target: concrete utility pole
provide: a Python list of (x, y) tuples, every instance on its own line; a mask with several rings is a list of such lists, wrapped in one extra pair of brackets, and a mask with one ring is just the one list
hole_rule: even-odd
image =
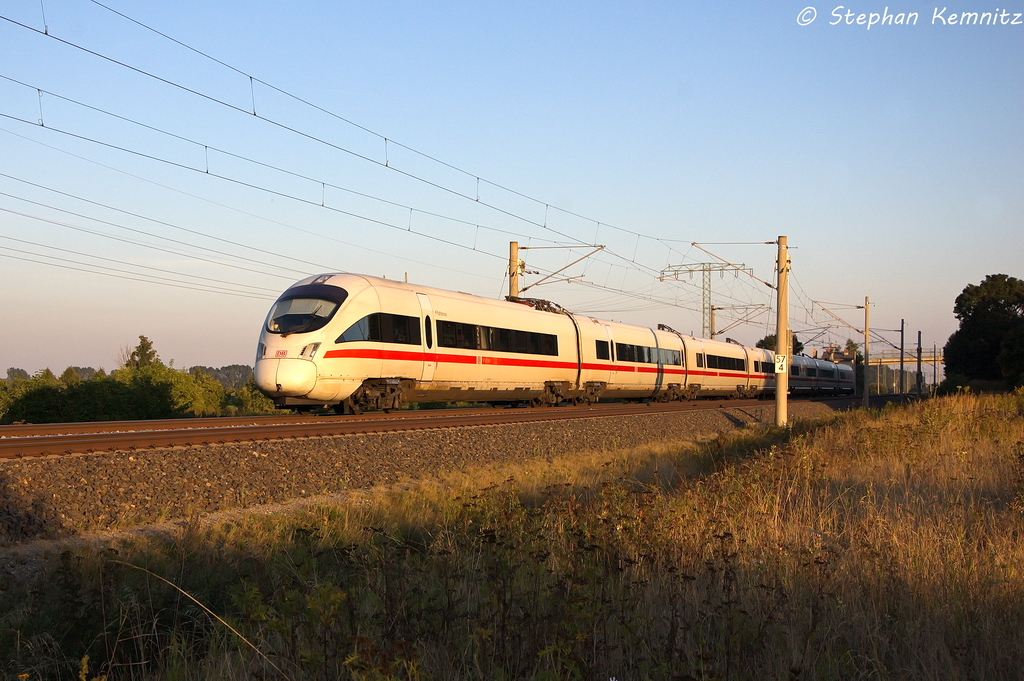
[(791, 358), (791, 345), (788, 324), (788, 277), (790, 266), (788, 251), (788, 237), (778, 236), (777, 285), (777, 322), (775, 367), (776, 373), (776, 415), (775, 422), (777, 426), (784, 427), (788, 425), (788, 403), (789, 369)]
[(905, 392), (904, 363), (905, 353), (905, 320), (901, 319), (901, 327), (900, 332), (901, 336), (900, 343), (900, 361), (899, 365), (900, 369), (899, 382), (899, 392), (902, 396)]
[(864, 375), (863, 404), (864, 408), (869, 408), (870, 402), (869, 398), (870, 388), (869, 370), (870, 364), (870, 343), (869, 314), (870, 306), (869, 297), (865, 296), (864, 312), (865, 316), (864, 321)]
[(921, 395), (922, 385), (925, 381), (925, 374), (921, 370), (921, 333), (919, 330), (918, 335), (918, 399), (921, 399)]
[(509, 297), (518, 297), (520, 292), (520, 285), (519, 278), (522, 270), (523, 264), (519, 257), (519, 245), (517, 241), (512, 241), (510, 244), (509, 269)]
[(937, 388), (937, 344), (933, 344), (933, 354), (932, 358), (933, 370), (933, 389)]

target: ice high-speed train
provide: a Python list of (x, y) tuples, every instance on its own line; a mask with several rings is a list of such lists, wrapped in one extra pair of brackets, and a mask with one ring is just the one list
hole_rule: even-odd
[[(255, 383), (279, 408), (310, 409), (329, 405), (340, 413), (395, 408), (406, 402), (477, 401), (498, 404), (527, 403), (535, 406), (595, 402), (602, 399), (686, 400), (701, 397), (752, 397), (775, 391), (774, 352), (731, 343), (693, 338), (664, 327), (645, 328), (573, 314), (545, 301), (520, 299), (502, 301), (357, 274), (326, 274), (301, 280), (286, 290), (272, 306), (260, 337), (255, 365)], [(794, 357), (789, 387), (792, 393), (852, 393), (855, 385), (852, 367), (807, 357)]]

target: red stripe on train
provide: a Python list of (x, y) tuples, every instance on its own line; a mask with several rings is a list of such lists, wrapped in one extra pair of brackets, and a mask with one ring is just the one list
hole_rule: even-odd
[[(363, 348), (359, 349), (337, 349), (326, 352), (323, 358), (338, 359), (369, 359), (466, 364), (475, 364), (480, 363), (491, 366), (503, 366), (533, 368), (576, 369), (576, 363), (551, 360), (537, 360), (509, 357), (465, 355)], [(583, 370), (603, 371), (612, 371), (628, 373), (658, 373), (658, 367), (649, 365), (639, 366), (607, 364), (582, 363)], [(744, 379), (770, 378), (771, 375), (751, 375), (732, 372), (691, 370), (690, 376), (720, 377)], [(665, 367), (662, 374), (684, 376), (688, 372), (682, 368), (671, 368)]]

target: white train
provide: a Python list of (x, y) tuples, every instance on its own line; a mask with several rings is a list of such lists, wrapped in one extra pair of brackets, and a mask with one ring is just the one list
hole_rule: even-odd
[[(281, 408), (308, 409), (329, 405), (340, 413), (377, 409), (391, 410), (406, 402), (482, 401), (495, 404), (524, 403), (553, 406), (562, 402), (587, 403), (616, 398), (668, 401), (706, 397), (752, 397), (775, 391), (774, 352), (685, 336), (664, 326), (652, 329), (576, 315), (543, 300), (501, 301), (357, 274), (327, 274), (304, 279), (287, 289), (272, 306), (261, 334), (255, 365), (255, 384)], [(790, 382), (791, 393), (853, 393), (854, 379), (852, 367), (805, 357), (794, 357)]]

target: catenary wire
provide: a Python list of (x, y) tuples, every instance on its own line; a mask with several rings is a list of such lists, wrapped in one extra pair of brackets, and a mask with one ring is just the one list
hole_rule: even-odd
[[(31, 121), (7, 114), (0, 113), (0, 117), (16, 121), (21, 123), (92, 143), (200, 174), (207, 175), (229, 182), (306, 204), (368, 221), (401, 231), (418, 235), (440, 242), (500, 259), (505, 260), (504, 256), (462, 244), (426, 233), (405, 228), (322, 204), (258, 185), (215, 173), (205, 171), (190, 166), (147, 154), (61, 129), (50, 126), (43, 127)], [(593, 285), (599, 288), (620, 293), (627, 296), (632, 295), (623, 289), (611, 287)], [(667, 306), (681, 307), (663, 299), (657, 299)], [(655, 298), (640, 295), (641, 299), (652, 300)]]
[(560, 212), (595, 224), (598, 229), (603, 226), (636, 236), (663, 243), (674, 241), (657, 238), (579, 214), (492, 181), (388, 137), (266, 81), (190, 45), (96, 0), (89, 0), (94, 4), (121, 17), (190, 51), (214, 62), (279, 93), (369, 134), (387, 143), (392, 144), (466, 176), (512, 194)]
[[(114, 236), (86, 228), (23, 213), (0, 207), (1, 211), (27, 218), (40, 220), (78, 231), (125, 243), (223, 266), (268, 276), (283, 278), (292, 278), (285, 275), (273, 274), (243, 266), (210, 259), (141, 242)], [(140, 234), (228, 257), (239, 257), (222, 252), (128, 227), (117, 223), (96, 218), (2, 192), (0, 196), (4, 196), (34, 205), (131, 232)], [(295, 273), (307, 275), (310, 273), (299, 270), (290, 270)], [(249, 261), (258, 264), (263, 264), (256, 261)]]
[(334, 212), (374, 224), (417, 235), (460, 248), (503, 260), (504, 256), (492, 253), (419, 231), (330, 206), (280, 191), (275, 190), (227, 176), (202, 170), (191, 166), (123, 147), (51, 126), (41, 126), (31, 121), (0, 112), (0, 117), (50, 131), (126, 153), (181, 169), (212, 177), (238, 185)]
[[(129, 276), (122, 274), (115, 274), (54, 263), (0, 253), (0, 257), (35, 263), (47, 266), (112, 277), (196, 291), (221, 294), (260, 300), (273, 300), (276, 296), (257, 296), (223, 290), (216, 290), (206, 287), (190, 286), (185, 284), (177, 283), (156, 281), (141, 277), (146, 275), (134, 276)], [(75, 263), (87, 267), (101, 267), (101, 266), (84, 263)], [(53, 257), (35, 254), (39, 257)], [(114, 268), (102, 268), (111, 270)]]
[[(49, 187), (7, 174), (0, 172), (0, 176), (12, 180), (99, 207), (158, 224), (177, 230), (253, 251), (321, 268), (326, 266), (270, 251), (183, 227), (164, 221), (122, 209)], [(281, 269), (297, 272), (302, 270), (295, 270), (270, 263), (252, 260), (254, 262)]]
[[(210, 95), (205, 94), (143, 70), (76, 44), (49, 34), (43, 33), (34, 28), (13, 20), (7, 17), (0, 16), (4, 20), (33, 32), (50, 37), (64, 44), (133, 71), (195, 95), (229, 108), (236, 111), (248, 114), (245, 110)], [(381, 165), (379, 161), (365, 156), (331, 143), (327, 141), (308, 134), (277, 121), (264, 117), (259, 116), (254, 110), (252, 115), (273, 125), (289, 131), (293, 133), (310, 139), (341, 151), (351, 154), (368, 161), (376, 164)], [(554, 229), (550, 227), (546, 224), (542, 224), (485, 202), (480, 202), (478, 196), (475, 202), (497, 211), (554, 233), (580, 243), (586, 243), (581, 240)], [(473, 200), (472, 197), (430, 181), (392, 167), (390, 169), (412, 178), (443, 190), (452, 194), (460, 196), (467, 199)], [(467, 247), (462, 244), (419, 232), (414, 232), (420, 235), (430, 238), (461, 248), (472, 250), (504, 259), (500, 256), (476, 249)], [(397, 229), (402, 229), (395, 225), (375, 220), (354, 214), (350, 214), (352, 217), (367, 220)], [(640, 264), (633, 258), (629, 258), (617, 254), (613, 254), (620, 258), (635, 265)], [(646, 238), (661, 242), (658, 239), (634, 232), (629, 232), (637, 235), (639, 245), (639, 238)], [(301, 201), (302, 199), (271, 190), (264, 190)], [(220, 177), (229, 181), (234, 181), (246, 186), (253, 186), (246, 183), (237, 181), (230, 178)], [(16, 120), (31, 124), (31, 122), (12, 116), (4, 116)], [(602, 224), (613, 227), (615, 226), (604, 223), (598, 221), (594, 221), (597, 225), (599, 229)], [(196, 170), (188, 166), (169, 162), (180, 167)], [(120, 149), (123, 151), (131, 151), (112, 145), (101, 143), (114, 148)], [(572, 214), (584, 219), (591, 220), (589, 218), (573, 213)], [(83, 137), (74, 134), (61, 131), (74, 137)], [(153, 158), (148, 155), (144, 154), (139, 155), (149, 158)], [(345, 211), (337, 211), (348, 215), (349, 213)], [(411, 227), (402, 231), (412, 231)], [(647, 268), (645, 265), (644, 268), (654, 271), (653, 268)], [(550, 204), (545, 203), (545, 207), (550, 207)], [(264, 189), (258, 187), (253, 188)], [(313, 202), (306, 202), (313, 204)]]
[[(85, 103), (50, 91), (41, 89), (19, 80), (0, 75), (2, 79), (71, 103), (205, 149), (305, 180), (316, 184), (374, 200), (410, 211), (410, 218), (413, 212), (497, 233), (518, 236), (518, 233), (508, 231), (418, 208), (350, 189), (242, 155), (200, 142)], [(203, 170), (100, 141), (93, 138), (85, 138), (92, 142), (137, 155), (153, 160), (159, 160), (181, 168), (186, 168), (196, 172), (204, 172)], [(644, 265), (633, 258), (628, 258), (608, 249), (607, 254), (653, 274), (659, 274), (658, 270)], [(51, 126), (40, 125), (38, 126), (80, 138), (75, 133)], [(231, 181), (237, 181), (217, 173), (211, 173), (207, 163), (206, 174)], [(27, 124), (37, 125), (33, 122), (15, 117), (8, 117)], [(362, 219), (371, 219), (346, 211), (341, 212)], [(548, 243), (558, 243), (537, 237), (530, 237)], [(402, 229), (399, 225), (386, 224), (396, 229)], [(275, 191), (262, 187), (256, 187), (265, 191)], [(322, 201), (320, 207), (328, 207)], [(246, 186), (254, 187), (254, 185), (242, 183)], [(292, 195), (287, 195), (291, 198), (299, 198)], [(310, 205), (317, 205), (313, 200)], [(415, 232), (423, 236), (423, 232)]]
[(439, 190), (475, 203), (510, 217), (536, 226), (581, 244), (586, 243), (577, 238), (554, 229), (542, 223), (530, 219), (443, 185), (387, 164), (366, 155), (362, 154), (273, 119), (249, 111), (226, 101), (175, 82), (72, 42), (44, 32), (0, 14), (0, 19), (44, 37), (49, 38), (68, 46), (144, 76), (247, 116), (251, 116), (283, 130), (394, 172)]
[(248, 289), (257, 289), (272, 293), (278, 293), (279, 289), (221, 280), (208, 277), (155, 267), (87, 253), (83, 253), (73, 250), (26, 240), (0, 234), (0, 238), (24, 244), (90, 258), (170, 274), (222, 284), (227, 284)]
[[(0, 131), (28, 142), (125, 176), (181, 195), (249, 217), (299, 232), (361, 250), (446, 271), (463, 273), (463, 270), (458, 270), (395, 255), (349, 242), (327, 235), (315, 232), (209, 199), (123, 170), (25, 136), (0, 127)], [(470, 273), (465, 273), (479, 278), (490, 278)]]
[[(248, 157), (207, 145), (202, 143), (140, 122), (84, 103), (49, 91), (45, 91), (50, 95), (75, 104), (116, 118), (175, 138), (193, 144), (197, 146), (201, 146), (208, 150), (211, 148), (220, 153), (297, 177), (326, 187), (329, 183), (304, 175), (269, 164), (252, 159)], [(419, 209), (402, 204), (352, 190), (330, 183), (330, 187), (380, 201), (424, 214), (465, 224), (474, 226), (478, 229), (482, 228), (507, 234), (511, 234), (504, 230), (499, 230), (482, 225), (473, 222), (460, 220), (432, 212)], [(137, 154), (147, 158), (168, 162), (179, 167), (191, 169), (195, 172), (203, 172), (198, 169), (182, 164), (166, 161), (166, 159), (157, 159), (150, 155), (137, 152), (89, 138), (86, 138), (96, 143), (102, 144), (119, 150)], [(643, 270), (646, 270), (652, 274), (659, 274), (658, 270), (639, 263), (635, 258), (629, 258), (607, 249), (608, 254), (624, 261)], [(4, 76), (0, 76), (23, 87), (32, 88), (32, 85)], [(212, 174), (217, 177), (231, 181), (237, 181), (227, 177), (214, 173), (210, 173), (207, 167), (206, 174)], [(360, 219), (372, 219), (345, 211), (340, 211)], [(81, 137), (67, 131), (61, 130), (56, 128), (48, 127), (48, 129), (52, 129), (73, 136)], [(574, 238), (547, 227), (545, 223), (544, 228), (569, 238)], [(467, 248), (466, 246), (445, 240), (441, 240), (451, 245), (456, 245), (460, 247)], [(14, 117), (9, 117), (22, 122), (32, 124), (32, 122)], [(401, 229), (401, 227), (387, 223), (382, 223), (396, 229)], [(292, 195), (288, 195), (291, 199), (303, 200)], [(261, 187), (257, 187), (266, 191), (274, 191)], [(474, 247), (469, 250), (475, 250), (486, 253)], [(247, 183), (241, 183), (247, 186), (254, 186)], [(410, 227), (403, 231), (411, 231), (411, 225)], [(43, 90), (37, 88), (33, 88), (40, 92)], [(674, 251), (668, 247), (670, 254)], [(423, 235), (426, 233), (420, 232), (415, 233)], [(307, 202), (315, 206), (315, 202)], [(738, 300), (730, 296), (728, 296), (732, 300)], [(326, 207), (322, 201), (321, 207)], [(382, 222), (377, 221), (379, 225)]]
[[(422, 215), (437, 218), (466, 226), (474, 227), (497, 233), (516, 236), (518, 233), (438, 213), (349, 188), (262, 161), (184, 136), (110, 111), (24, 82), (1, 74), (0, 78), (35, 91), (110, 117), (195, 146), (208, 152), (212, 151), (239, 160), (319, 185), (323, 188), (329, 188), (413, 212)], [(550, 240), (543, 240), (551, 243), (558, 243)]]

